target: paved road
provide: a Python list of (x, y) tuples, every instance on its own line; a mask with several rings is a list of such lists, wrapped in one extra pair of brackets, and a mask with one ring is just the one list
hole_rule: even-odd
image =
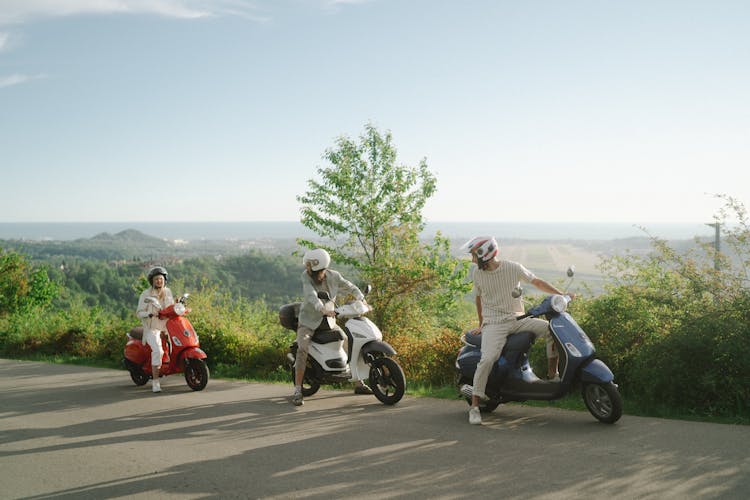
[(167, 378), (161, 394), (151, 394), (149, 386), (135, 388), (125, 371), (0, 360), (0, 498), (286, 498), (533, 498), (538, 499), (601, 498), (617, 499), (750, 498), (750, 427), (684, 422), (624, 416), (614, 427), (597, 423), (588, 413), (513, 405), (498, 408), (481, 426), (468, 426), (465, 402), (407, 397), (394, 407), (386, 407), (370, 396), (356, 396), (347, 391), (322, 391), (298, 409), (289, 403), (290, 386), (213, 380), (203, 392), (192, 392), (178, 375)]

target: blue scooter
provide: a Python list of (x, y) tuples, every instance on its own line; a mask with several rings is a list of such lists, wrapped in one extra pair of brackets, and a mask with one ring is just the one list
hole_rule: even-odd
[[(571, 297), (560, 295), (549, 295), (539, 304), (517, 319), (545, 316), (549, 322), (551, 331), (559, 358), (560, 381), (555, 382), (539, 379), (534, 373), (529, 363), (528, 354), (536, 336), (530, 332), (518, 332), (508, 337), (500, 358), (493, 367), (485, 391), (490, 400), (480, 402), (480, 412), (491, 412), (501, 404), (512, 401), (541, 400), (555, 400), (563, 397), (580, 387), (583, 399), (590, 413), (601, 422), (612, 424), (622, 416), (622, 400), (612, 372), (605, 363), (595, 357), (595, 349), (590, 339), (566, 310)], [(471, 406), (473, 377), (481, 355), (481, 336), (467, 331), (462, 338), (465, 344), (460, 350), (455, 363), (457, 384), (461, 394)], [(512, 295), (520, 296), (520, 286)]]

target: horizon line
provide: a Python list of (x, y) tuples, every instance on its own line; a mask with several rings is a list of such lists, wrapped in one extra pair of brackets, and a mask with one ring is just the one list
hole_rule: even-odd
[[(260, 223), (291, 223), (302, 224), (301, 221), (293, 220), (193, 220), (188, 221), (180, 220), (143, 221), (133, 220), (106, 220), (90, 221), (78, 220), (64, 221), (46, 220), (44, 221), (0, 221), (0, 224), (214, 224), (237, 224)], [(471, 220), (436, 220), (423, 222), (427, 224), (624, 224), (636, 226), (650, 224), (691, 225), (702, 225), (709, 224), (709, 222), (687, 221), (642, 221), (634, 222), (615, 220), (617, 221), (583, 221), (579, 220), (569, 221), (557, 221), (553, 220), (543, 221), (519, 221), (501, 220), (493, 221)]]

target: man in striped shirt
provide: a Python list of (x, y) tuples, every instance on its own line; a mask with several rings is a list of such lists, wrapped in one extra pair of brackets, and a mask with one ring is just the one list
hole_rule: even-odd
[(485, 391), (488, 378), (494, 364), (499, 358), (508, 336), (520, 331), (531, 331), (538, 337), (544, 337), (547, 343), (548, 377), (552, 381), (559, 380), (557, 372), (558, 359), (550, 333), (547, 321), (536, 318), (526, 318), (518, 321), (516, 317), (524, 313), (523, 303), (520, 297), (513, 297), (512, 291), (522, 282), (531, 284), (541, 291), (551, 294), (563, 294), (558, 289), (546, 281), (537, 277), (520, 263), (498, 259), (499, 247), (495, 237), (475, 237), (463, 246), (472, 256), (473, 262), (477, 264), (473, 274), (474, 293), (479, 325), (472, 333), (482, 333), (481, 357), (474, 376), (472, 403), (469, 413), (469, 423), (474, 424), (481, 424), (480, 401), (487, 398)]

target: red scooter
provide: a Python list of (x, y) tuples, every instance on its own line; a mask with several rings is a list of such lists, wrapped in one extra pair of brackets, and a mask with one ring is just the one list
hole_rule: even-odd
[[(162, 332), (161, 339), (164, 353), (160, 370), (161, 376), (184, 372), (185, 379), (189, 387), (196, 391), (204, 389), (208, 382), (209, 372), (206, 362), (207, 355), (199, 346), (199, 339), (190, 322), (185, 316), (191, 310), (184, 305), (188, 296), (186, 293), (174, 304), (162, 309), (159, 303), (155, 299), (151, 299), (154, 306), (159, 309), (158, 314), (161, 319), (167, 318), (166, 328), (168, 332)], [(151, 355), (151, 347), (143, 342), (143, 327), (133, 327), (128, 334), (128, 341), (125, 347), (123, 361), (130, 374), (133, 381), (138, 387), (145, 384), (152, 378)]]

